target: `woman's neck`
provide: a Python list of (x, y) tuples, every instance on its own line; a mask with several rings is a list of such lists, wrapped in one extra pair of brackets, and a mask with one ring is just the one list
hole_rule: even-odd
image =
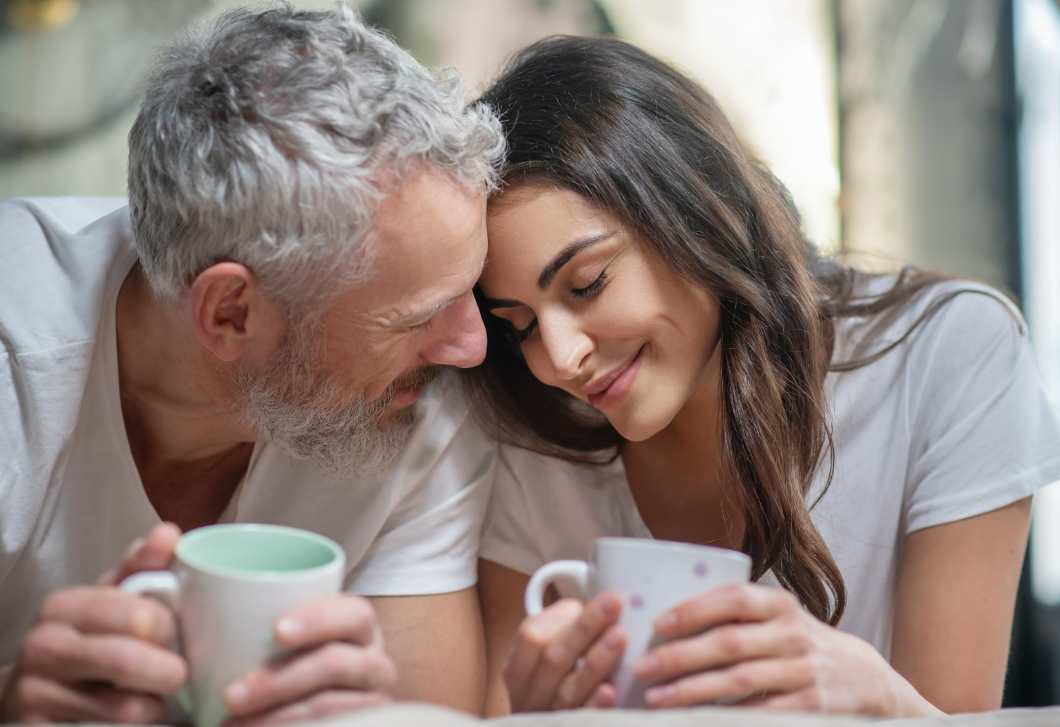
[(738, 548), (742, 542), (744, 527), (742, 514), (727, 495), (724, 481), (721, 368), (722, 347), (719, 342), (690, 397), (668, 426), (647, 440), (625, 443), (622, 456), (630, 488), (642, 518), (654, 536), (658, 538)]

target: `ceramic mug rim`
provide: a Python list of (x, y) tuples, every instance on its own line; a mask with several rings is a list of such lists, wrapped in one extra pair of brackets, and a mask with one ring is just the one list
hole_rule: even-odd
[(689, 554), (702, 554), (706, 551), (710, 553), (712, 557), (719, 557), (740, 564), (750, 564), (751, 558), (747, 554), (730, 549), (700, 544), (646, 538), (610, 536), (606, 537), (594, 538), (593, 549), (603, 546), (608, 548), (625, 549), (632, 549), (661, 550), (671, 552), (679, 552)]
[[(212, 576), (250, 581), (293, 581), (313, 578), (341, 567), (345, 560), (345, 552), (334, 540), (314, 532), (295, 527), (269, 524), (247, 523), (221, 523), (197, 528), (182, 535), (177, 544), (175, 554), (178, 561), (191, 569)], [(210, 563), (190, 555), (186, 552), (196, 541), (211, 537), (215, 533), (222, 530), (229, 531), (267, 533), (296, 538), (321, 546), (331, 553), (331, 558), (323, 564), (294, 570), (254, 570)]]

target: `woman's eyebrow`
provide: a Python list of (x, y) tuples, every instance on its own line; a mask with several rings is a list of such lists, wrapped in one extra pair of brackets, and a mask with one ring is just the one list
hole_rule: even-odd
[(504, 299), (493, 299), (483, 295), (482, 297), (482, 301), (486, 309), (491, 311), (500, 308), (511, 308), (518, 307), (526, 305), (519, 301)]
[(570, 244), (554, 257), (545, 267), (538, 278), (537, 284), (540, 291), (545, 291), (549, 286), (561, 268), (576, 255), (586, 248), (610, 238), (615, 234), (617, 230), (610, 230), (583, 239)]

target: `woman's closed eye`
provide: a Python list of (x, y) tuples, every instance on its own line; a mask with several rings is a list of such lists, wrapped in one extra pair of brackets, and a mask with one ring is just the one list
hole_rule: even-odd
[(585, 300), (591, 297), (600, 290), (607, 278), (607, 272), (603, 271), (599, 275), (592, 283), (582, 288), (571, 288), (571, 295), (578, 300)]
[(524, 329), (515, 329), (516, 337), (519, 344), (521, 344), (527, 340), (537, 326), (538, 319), (535, 317)]
[[(605, 271), (600, 273), (594, 281), (585, 287), (579, 288), (572, 288), (570, 291), (572, 297), (579, 301), (587, 300), (597, 293), (603, 286), (608, 277)], [(518, 343), (521, 344), (527, 340), (537, 327), (538, 320), (535, 316), (523, 329), (516, 328), (515, 332)]]

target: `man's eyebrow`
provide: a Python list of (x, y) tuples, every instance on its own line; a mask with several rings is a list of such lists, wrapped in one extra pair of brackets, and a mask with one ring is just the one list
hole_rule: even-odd
[(462, 299), (466, 293), (440, 302), (424, 310), (419, 311), (403, 317), (392, 324), (396, 327), (400, 327), (417, 324), (427, 320), (436, 315), (446, 308)]
[(543, 292), (547, 289), (561, 268), (576, 255), (586, 248), (610, 238), (615, 234), (617, 230), (609, 230), (577, 241), (569, 245), (554, 257), (544, 268), (537, 281), (538, 288)]

